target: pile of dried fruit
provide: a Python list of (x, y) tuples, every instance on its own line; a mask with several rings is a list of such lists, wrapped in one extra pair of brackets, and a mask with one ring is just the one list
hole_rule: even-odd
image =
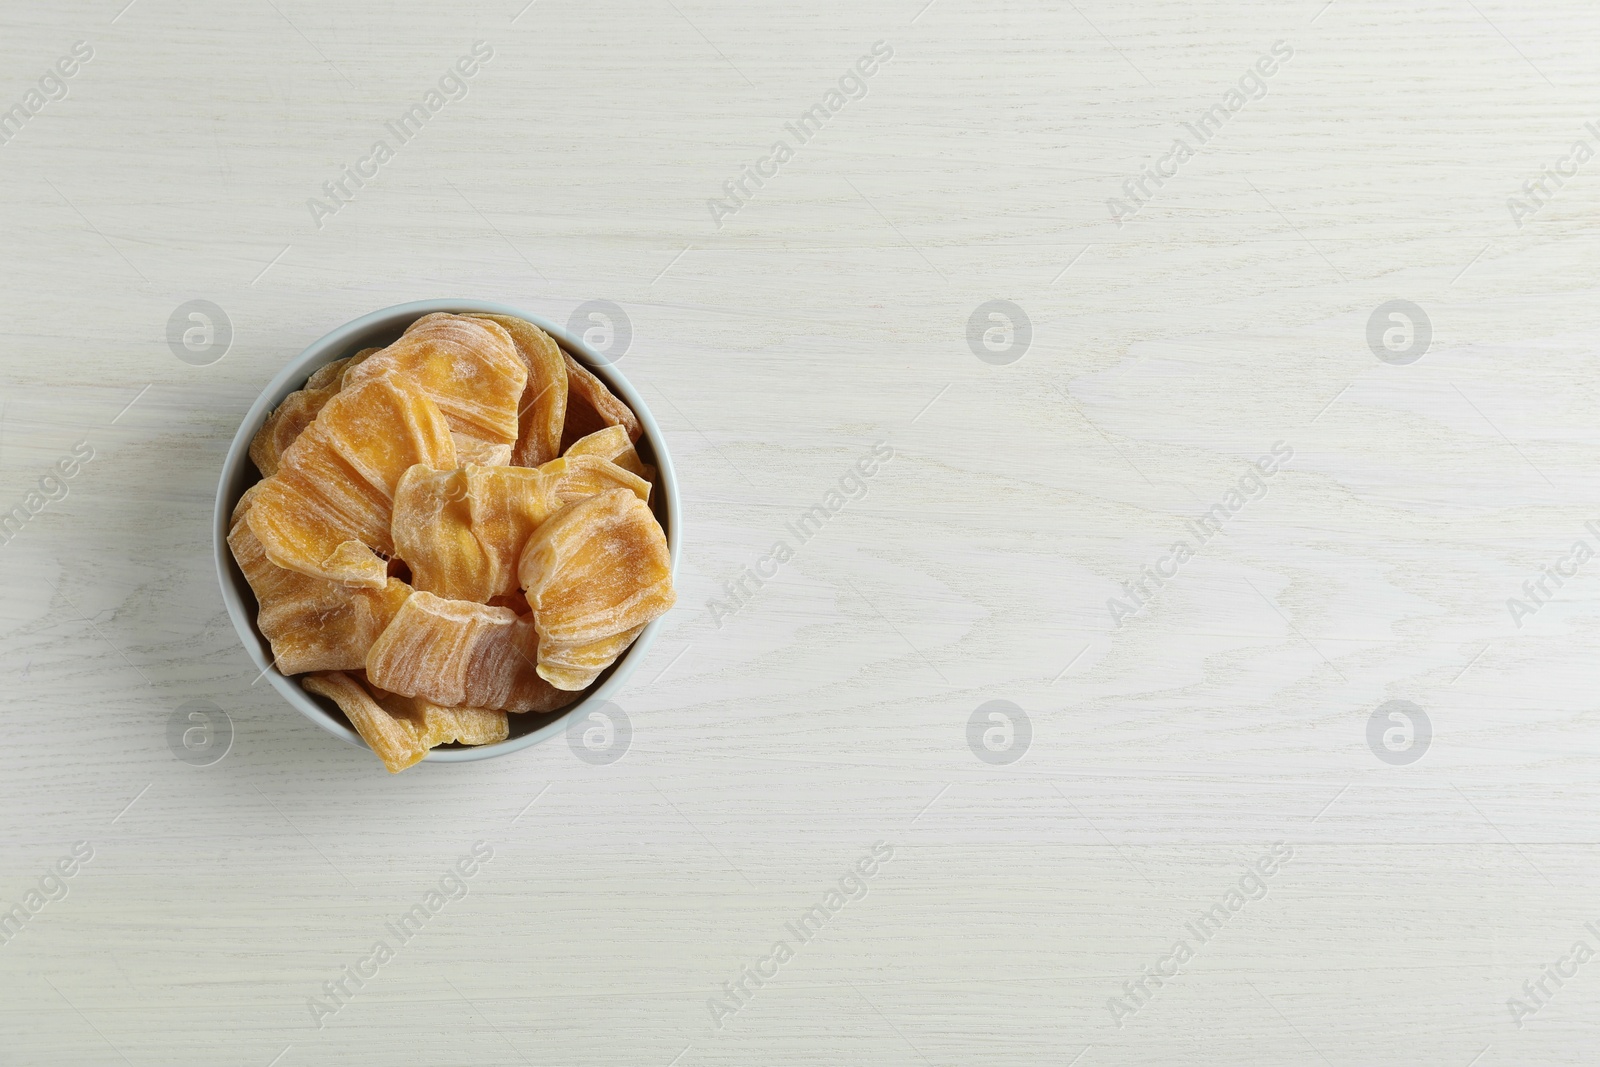
[(437, 313), (418, 319), (397, 342), (325, 365), (271, 414), (251, 444), (250, 456), (265, 477), (242, 496), (231, 516), (229, 546), (259, 602), (258, 624), (283, 674), (304, 674), (304, 687), (335, 702), (392, 773), (413, 765), (439, 743), (488, 744), (508, 737), (508, 713), (553, 712), (571, 703), (675, 600), (666, 537), (647, 504), (655, 474), (634, 449), (642, 428), (631, 410), (542, 330), (518, 318)]

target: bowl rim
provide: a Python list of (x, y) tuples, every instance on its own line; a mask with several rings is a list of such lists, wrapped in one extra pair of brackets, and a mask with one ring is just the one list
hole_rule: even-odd
[[(359, 734), (312, 699), (294, 679), (274, 669), (268, 646), (255, 628), (254, 616), (241, 595), (241, 587), (249, 589), (227, 545), (228, 522), (239, 495), (229, 491), (249, 461), (248, 448), (269, 413), (319, 367), (353, 351), (364, 336), (399, 327), (433, 312), (502, 314), (526, 320), (546, 331), (575, 359), (602, 380), (633, 411), (651, 445), (658, 474), (656, 489), (665, 508), (671, 574), (676, 579), (682, 538), (682, 521), (674, 466), (659, 427), (637, 390), (615, 366), (615, 361), (595, 352), (583, 339), (539, 315), (500, 302), (463, 298), (438, 298), (401, 303), (370, 312), (333, 329), (303, 349), (265, 385), (242, 420), (224, 458), (213, 515), (213, 551), (219, 584), (228, 614), (249, 657), (288, 703), (329, 733), (355, 746), (369, 748)], [(596, 687), (566, 709), (554, 720), (528, 733), (493, 744), (431, 749), (422, 762), (441, 763), (471, 762), (512, 754), (564, 733), (588, 716), (579, 714), (584, 708), (595, 709), (620, 690), (645, 656), (664, 621), (665, 615), (651, 621)]]

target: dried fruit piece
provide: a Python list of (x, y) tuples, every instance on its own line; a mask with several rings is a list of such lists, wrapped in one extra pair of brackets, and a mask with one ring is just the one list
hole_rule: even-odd
[(391, 692), (451, 707), (473, 707), (514, 712), (551, 712), (576, 698), (554, 689), (535, 672), (538, 637), (533, 625), (507, 609), (440, 597), (420, 591), (412, 593), (367, 654), (367, 673), (373, 684)]
[(562, 454), (578, 440), (610, 425), (622, 425), (630, 441), (637, 441), (642, 432), (642, 426), (627, 405), (613, 395), (602, 381), (568, 354), (564, 353), (568, 385), (567, 409), (560, 447)]
[(524, 545), (537, 527), (567, 503), (611, 488), (623, 488), (646, 500), (650, 484), (596, 455), (557, 459), (538, 468), (470, 466), (450, 472), (419, 466), (407, 472), (397, 488), (392, 523), (395, 553), (410, 566), (414, 587), (445, 598), (481, 602), (516, 591), (516, 566)]
[(615, 463), (624, 470), (653, 483), (655, 475), (655, 468), (645, 464), (640, 460), (633, 441), (628, 438), (626, 428), (620, 425), (613, 425), (585, 436), (572, 443), (563, 454), (567, 457), (592, 455)]
[(304, 391), (327, 391), (336, 392), (340, 385), (343, 371), (350, 362), (350, 357), (345, 357), (325, 364), (312, 372), (302, 389)]
[(329, 672), (310, 675), (302, 681), (308, 691), (332, 699), (392, 774), (418, 763), (429, 749), (448, 743), (483, 745), (505, 740), (510, 733), (506, 712), (477, 708), (447, 708), (421, 699), (405, 697), (382, 690), (352, 674)]
[(670, 571), (670, 554), (664, 533), (645, 503), (626, 489), (610, 489), (565, 506), (539, 527), (524, 549), (519, 562), (519, 579), (537, 619), (540, 637), (570, 643), (583, 643), (610, 637), (656, 618), (674, 603)]
[(651, 489), (649, 482), (612, 462), (596, 456), (578, 455), (554, 460), (538, 468), (549, 487), (552, 512), (573, 502), (611, 489), (626, 489), (642, 502), (648, 502)]
[(495, 321), (437, 312), (418, 319), (398, 340), (345, 373), (345, 387), (390, 375), (420, 390), (436, 403), (448, 423), (460, 461), (498, 465), (508, 462), (518, 437), (518, 406), (529, 374), (508, 332)]
[(367, 348), (353, 356), (333, 361), (313, 372), (303, 388), (288, 395), (268, 417), (252, 441), (249, 452), (250, 457), (265, 478), (276, 472), (283, 453), (316, 417), (322, 408), (340, 389), (344, 373), (379, 349)]
[(543, 641), (540, 646), (541, 656), (537, 667), (539, 674), (557, 688), (568, 692), (585, 689), (634, 641), (644, 628), (642, 624), (615, 636), (584, 644), (564, 644), (553, 641)]
[[(437, 708), (449, 729), (449, 733), (436, 733), (431, 719), (429, 725), (429, 737), (441, 736), (441, 743), (453, 742), (473, 746), (496, 743), (506, 740), (509, 735), (508, 712), (485, 709), (445, 709)], [(454, 724), (449, 723), (449, 718), (454, 718)]]
[(360, 350), (352, 356), (337, 360), (325, 365), (312, 373), (306, 384), (305, 389), (341, 388), (344, 377), (350, 370), (381, 349), (374, 346)]
[(263, 476), (270, 476), (277, 471), (282, 454), (314, 419), (336, 390), (307, 388), (290, 393), (267, 418), (251, 442), (249, 453), (251, 459)]
[(474, 746), (495, 743), (505, 740), (509, 735), (508, 715), (505, 711), (477, 708), (447, 708), (426, 702), (423, 706), (423, 741), (430, 748), (449, 743), (457, 743)]
[(453, 436), (461, 462), (488, 466), (505, 465), (509, 463), (513, 452), (513, 445), (501, 444), (473, 437), (467, 434), (456, 432)]
[(236, 503), (230, 515), (229, 524), (230, 533), (245, 516), (264, 483), (258, 482), (245, 490)]
[(305, 574), (381, 589), (387, 576), (384, 564), (373, 552), (392, 552), (390, 521), (394, 489), (405, 471), (419, 463), (446, 468), (456, 465), (448, 428), (438, 408), (422, 393), (406, 389), (389, 378), (349, 384), (325, 405), (320, 415), (283, 455), (279, 470), (262, 484), (246, 518), (273, 563)]
[(360, 735), (380, 758), (390, 773), (397, 773), (419, 762), (426, 756), (427, 750), (412, 723), (396, 717), (377, 703), (355, 678), (341, 671), (309, 675), (301, 681), (306, 690), (332, 700), (347, 717)]
[(380, 689), (369, 683), (366, 687), (378, 704), (396, 718), (408, 723), (424, 747), (431, 749), (443, 744), (456, 743), (477, 746), (505, 740), (510, 733), (507, 712), (481, 708), (448, 708), (420, 698), (403, 696)]
[(237, 563), (256, 596), (259, 607), (256, 624), (271, 645), (276, 667), (285, 674), (324, 670), (363, 670), (369, 649), (412, 591), (404, 582), (392, 578), (380, 589), (356, 588), (278, 567), (269, 561), (258, 539), (240, 514), (227, 539)]
[(554, 339), (542, 329), (524, 320), (510, 316), (486, 314), (469, 315), (498, 323), (507, 331), (528, 371), (528, 376), (519, 405), (519, 430), (510, 461), (517, 466), (534, 467), (558, 457), (567, 404), (568, 384), (564, 354)]
[[(409, 566), (415, 588), (450, 599), (486, 601), (499, 590), (495, 563), (473, 532), (472, 497), (468, 471), (476, 468), (442, 471), (420, 464), (407, 471), (397, 486), (391, 523), (395, 555)], [(491, 469), (513, 471), (521, 468), (500, 467)]]
[(670, 554), (664, 533), (644, 502), (627, 489), (611, 489), (568, 505), (546, 520), (529, 539), (519, 560), (518, 575), (533, 613), (539, 639), (538, 673), (557, 687), (570, 690), (584, 687), (619, 655), (643, 625), (664, 613), (676, 602), (670, 571)]

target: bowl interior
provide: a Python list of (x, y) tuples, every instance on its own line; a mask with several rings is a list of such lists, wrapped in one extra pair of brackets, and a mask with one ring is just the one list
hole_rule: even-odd
[[(388, 346), (418, 317), (436, 312), (504, 314), (522, 318), (542, 328), (634, 411), (644, 430), (635, 447), (643, 461), (657, 467), (658, 475), (650, 504), (667, 537), (672, 573), (676, 576), (681, 538), (675, 473), (657, 425), (641, 397), (610, 360), (600, 357), (577, 336), (535, 314), (494, 302), (446, 299), (414, 302), (383, 309), (343, 325), (309, 346), (270, 382), (245, 417), (229, 449), (220, 480), (214, 516), (214, 552), (225, 605), (245, 647), (276, 690), (312, 721), (352, 744), (366, 746), (334, 703), (304, 690), (295, 679), (273, 670), (270, 644), (256, 627), (257, 601), (225, 542), (234, 503), (261, 475), (247, 455), (250, 443), (270, 412), (320, 367), (364, 348)], [(664, 619), (650, 622), (629, 649), (593, 683), (580, 699), (557, 713), (509, 715), (510, 735), (504, 742), (482, 746), (445, 745), (430, 751), (425, 761), (458, 762), (489, 758), (514, 752), (560, 733), (586, 717), (586, 710), (614, 696), (642, 659)]]

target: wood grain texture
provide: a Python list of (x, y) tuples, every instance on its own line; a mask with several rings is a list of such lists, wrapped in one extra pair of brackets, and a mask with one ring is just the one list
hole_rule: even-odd
[[(94, 855), (0, 950), (0, 1061), (99, 1064), (1036, 1064), (1513, 1064), (1590, 1062), (1600, 963), (1585, 963), (1517, 1024), (1506, 1004), (1600, 924), (1600, 701), (1594, 692), (1600, 562), (1587, 562), (1519, 626), (1506, 605), (1600, 521), (1598, 161), (1579, 167), (1519, 229), (1506, 202), (1594, 133), (1600, 16), (1579, 0), (964, 3), (482, 2), (451, 5), (23, 1), (0, 13), (1, 109), (82, 39), (95, 55), (0, 151), (0, 514), (83, 441), (94, 455), (0, 550), (0, 655), (12, 749), (0, 786), (0, 904), (18, 903), (81, 840)], [(217, 472), (240, 417), (283, 362), (333, 327), (390, 303), (451, 295), (506, 301), (561, 322), (592, 298), (622, 305), (634, 336), (620, 367), (647, 397), (679, 467), (687, 528), (677, 610), (621, 702), (634, 729), (623, 760), (591, 766), (559, 740), (499, 761), (418, 768), (399, 777), (300, 718), (255, 677), (221, 606), (207, 538)], [(481, 39), (494, 57), (320, 229), (307, 205)], [(1294, 454), (1135, 618), (1115, 627), (1107, 606), (1281, 441)], [(1293, 56), (1122, 226), (1106, 204), (1281, 41)], [(1278, 840), (1294, 857), (1121, 1026), (1108, 1007)], [(707, 205), (880, 40), (894, 56), (719, 227)], [(308, 1006), (481, 840), (494, 856), (320, 1028)], [(232, 750), (206, 768), (174, 758), (167, 723), (186, 700), (211, 700), (233, 721)], [(193, 298), (221, 305), (235, 333), (225, 358), (196, 367), (169, 349), (168, 316)], [(991, 699), (1022, 707), (1033, 735), (1020, 762), (988, 765), (968, 749), (968, 718)], [(1413, 701), (1432, 723), (1425, 757), (1392, 766), (1367, 746), (1368, 719), (1387, 700)], [(1409, 366), (1380, 361), (1366, 339), (1374, 309), (1400, 298), (1424, 309), (1432, 344)], [(969, 315), (987, 300), (1015, 301), (1032, 325), (1023, 358), (994, 366), (969, 347)], [(805, 944), (785, 932), (881, 840), (894, 856)], [(809, 540), (789, 531), (879, 441), (894, 453)], [(794, 955), (718, 1027), (707, 1004), (781, 940)], [(793, 556), (731, 615), (707, 607), (782, 539)]]

